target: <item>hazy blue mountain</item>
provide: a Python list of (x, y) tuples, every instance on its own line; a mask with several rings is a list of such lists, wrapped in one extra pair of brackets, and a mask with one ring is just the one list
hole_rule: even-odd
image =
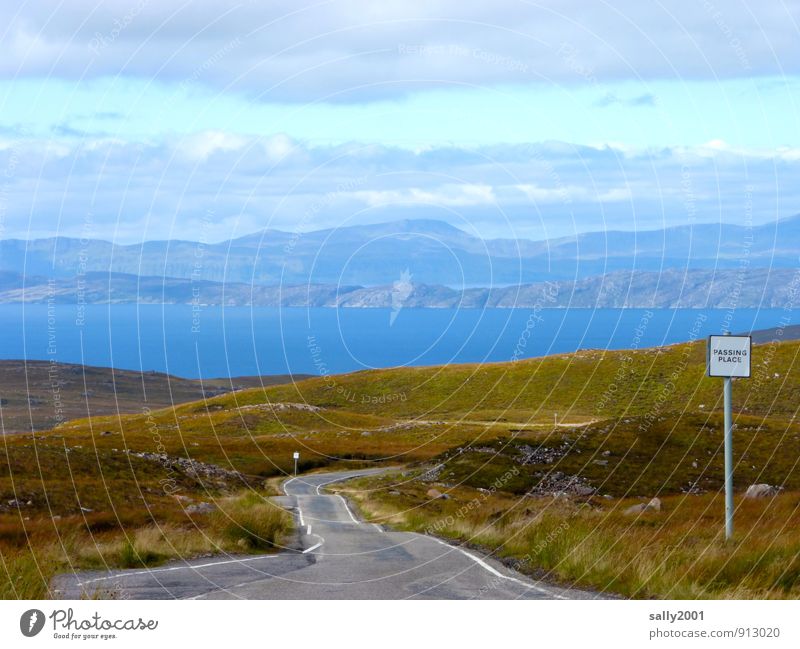
[(543, 241), (498, 239), (484, 240), (441, 221), (411, 220), (294, 234), (270, 229), (222, 243), (206, 244), (183, 240), (153, 241), (132, 245), (117, 245), (101, 240), (84, 241), (63, 237), (28, 241), (8, 240), (0, 241), (0, 270), (31, 276), (74, 277), (77, 272), (97, 272), (265, 285), (314, 283), (373, 286), (391, 284), (407, 269), (415, 283), (457, 286), (494, 286), (591, 277), (622, 270), (655, 271), (670, 268), (712, 269), (741, 267), (743, 260), (752, 267), (795, 267), (800, 253), (800, 215), (753, 228), (723, 224), (704, 224), (635, 232), (614, 231), (589, 233)]

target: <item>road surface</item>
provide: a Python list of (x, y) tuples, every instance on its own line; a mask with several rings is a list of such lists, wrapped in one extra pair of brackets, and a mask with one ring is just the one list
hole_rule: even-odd
[(413, 533), (389, 531), (377, 525), (360, 521), (343, 497), (326, 492), (324, 485), (371, 473), (367, 470), (299, 476), (284, 483), (285, 496), (278, 499), (283, 505), (294, 508), (298, 526), (295, 547), (270, 555), (227, 556), (172, 563), (158, 568), (104, 572), (84, 572), (56, 577), (53, 584), (57, 597), (105, 596), (134, 599), (402, 599), (409, 598), (458, 599), (567, 599), (600, 597), (595, 593), (566, 589), (532, 580), (477, 552), (450, 545), (436, 538)]

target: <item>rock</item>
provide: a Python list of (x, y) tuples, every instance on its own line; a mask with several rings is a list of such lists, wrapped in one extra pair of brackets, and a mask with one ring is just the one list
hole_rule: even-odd
[(85, 513), (90, 513), (94, 511), (92, 509), (87, 507), (82, 506), (81, 505), (80, 510)]
[(397, 496), (401, 495), (401, 492), (396, 490), (391, 490), (387, 492), (389, 496), (390, 495), (393, 496)]
[(111, 431), (105, 430), (100, 433), (101, 436), (107, 436), (115, 434)]
[(647, 503), (641, 503), (633, 505), (624, 510), (624, 514), (629, 515), (634, 515), (654, 511), (661, 511), (661, 502), (659, 498), (653, 498)]
[(9, 506), (12, 507), (18, 507), (22, 506), (23, 502), (17, 499), (12, 499), (7, 501)]
[(241, 539), (237, 540), (236, 545), (241, 548), (247, 548), (249, 545), (248, 540), (244, 538), (239, 538)]
[(780, 492), (780, 488), (764, 483), (760, 484), (749, 485), (743, 497), (752, 499), (765, 498), (771, 497)]
[(593, 460), (593, 463), (600, 466), (607, 466), (608, 464), (608, 460)]
[(691, 465), (693, 469), (694, 468), (698, 468), (698, 463), (695, 461), (693, 461)]
[(439, 490), (432, 488), (426, 492), (427, 497), (431, 499), (437, 499), (442, 497), (442, 493)]
[(202, 514), (209, 513), (215, 510), (216, 508), (213, 504), (205, 502), (190, 505), (185, 508), (185, 511), (190, 514)]

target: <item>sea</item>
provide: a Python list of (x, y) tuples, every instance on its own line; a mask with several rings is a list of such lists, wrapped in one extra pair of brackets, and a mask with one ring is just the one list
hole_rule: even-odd
[(267, 308), (145, 304), (75, 305), (69, 304), (0, 304), (0, 359), (45, 360), (167, 373), (188, 378), (202, 378), (276, 374), (332, 374), (373, 368), (510, 361), (587, 349), (645, 348), (693, 340), (727, 331), (739, 333), (797, 323), (800, 312), (781, 309), (696, 310), (692, 309), (473, 309)]

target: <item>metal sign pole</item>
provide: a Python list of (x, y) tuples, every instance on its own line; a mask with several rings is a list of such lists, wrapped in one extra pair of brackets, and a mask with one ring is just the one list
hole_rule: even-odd
[(297, 474), (297, 467), (298, 461), (296, 457), (294, 459), (294, 475), (296, 478)]
[(727, 542), (733, 538), (734, 519), (733, 466), (732, 378), (742, 379), (751, 377), (751, 355), (752, 341), (750, 336), (731, 336), (728, 331), (723, 335), (709, 335), (707, 346), (707, 376), (723, 378), (724, 422), (724, 478), (725, 500), (725, 538)]
[(732, 436), (732, 378), (725, 376), (723, 389), (724, 395), (724, 454), (725, 508), (725, 534), (726, 540), (730, 540), (733, 535), (734, 509), (733, 490), (733, 451), (732, 447), (733, 443)]

